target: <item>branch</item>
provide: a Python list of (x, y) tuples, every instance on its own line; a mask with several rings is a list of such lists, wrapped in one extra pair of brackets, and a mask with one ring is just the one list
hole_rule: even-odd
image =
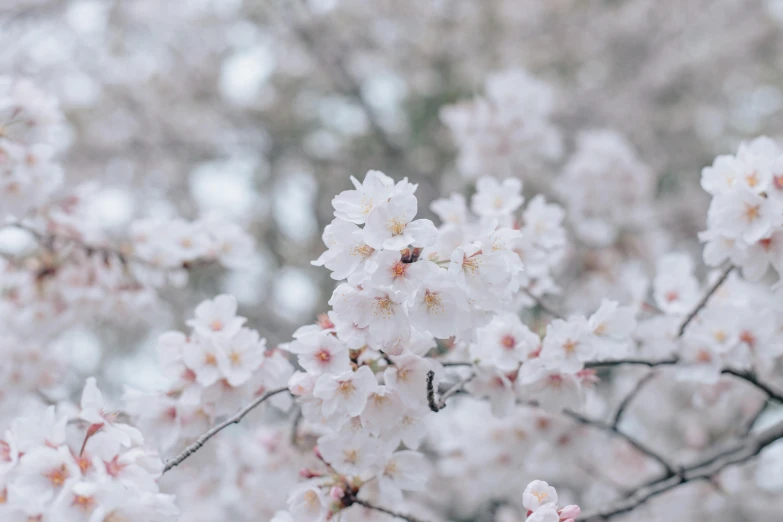
[(459, 381), (445, 392), (444, 392), (439, 401), (437, 400), (433, 382), (435, 374), (431, 369), (427, 374), (427, 393), (428, 405), (433, 412), (437, 412), (446, 407), (446, 400), (450, 397), (459, 392), (465, 384), (475, 378), (475, 374), (471, 372), (468, 376)]
[(267, 392), (256, 398), (255, 400), (221, 423), (216, 425), (200, 436), (190, 445), (175, 457), (167, 461), (163, 469), (162, 474), (163, 474), (182, 463), (186, 459), (201, 448), (207, 441), (228, 426), (233, 424), (237, 424), (252, 410), (271, 397), (280, 393), (288, 391), (288, 387), (282, 387)]
[(596, 420), (588, 418), (580, 414), (570, 410), (566, 410), (562, 413), (571, 418), (584, 425), (591, 426), (619, 437), (625, 440), (640, 452), (655, 460), (663, 466), (666, 471), (666, 476), (673, 476), (677, 474), (674, 467), (670, 464), (660, 455), (647, 447), (632, 437), (621, 431), (615, 426)]
[(782, 404), (783, 404), (783, 393), (777, 391), (773, 389), (766, 384), (758, 380), (757, 376), (753, 373), (748, 371), (742, 371), (729, 368), (724, 368), (721, 373), (732, 375), (744, 380), (765, 393), (772, 399)]
[(617, 409), (612, 422), (612, 427), (616, 429), (622, 419), (625, 412), (635, 397), (640, 393), (643, 388), (655, 375), (655, 371), (650, 371), (641, 379), (640, 379), (630, 393), (622, 400)]
[(741, 463), (757, 455), (762, 449), (783, 438), (783, 422), (780, 422), (754, 436), (749, 437), (735, 444), (731, 448), (717, 453), (681, 470), (680, 474), (660, 479), (637, 490), (632, 496), (621, 500), (603, 509), (583, 516), (584, 521), (607, 519), (631, 511), (653, 497), (675, 488), (683, 484), (699, 480), (707, 480), (730, 465)]
[(546, 305), (541, 299), (537, 297), (527, 290), (524, 290), (525, 294), (534, 300), (537, 306), (546, 313), (555, 318), (560, 319), (564, 319), (563, 315)]
[(356, 498), (352, 498), (352, 504), (360, 505), (368, 509), (375, 510), (400, 519), (405, 520), (409, 522), (423, 522), (422, 520), (409, 515), (402, 514), (383, 507), (377, 506), (366, 501)]
[(681, 338), (690, 322), (695, 318), (699, 311), (705, 307), (710, 298), (725, 281), (734, 269), (734, 265), (730, 265), (716, 281), (686, 318), (679, 328), (677, 338)]
[(120, 248), (116, 248), (107, 246), (89, 244), (78, 238), (65, 234), (42, 233), (31, 226), (20, 222), (12, 222), (5, 226), (21, 229), (32, 235), (39, 244), (51, 251), (54, 241), (62, 241), (68, 243), (89, 254), (97, 253), (107, 258), (112, 257), (116, 258), (124, 265), (134, 263), (162, 271), (184, 269), (191, 269), (202, 264), (210, 264), (211, 261), (197, 261), (193, 263), (184, 262), (181, 266), (162, 266), (151, 260), (140, 257), (124, 251)]
[(672, 358), (670, 359), (657, 360), (634, 359), (624, 359), (601, 361), (587, 362), (584, 366), (589, 369), (604, 368), (625, 365), (638, 365), (650, 367), (653, 367), (669, 365), (673, 365), (678, 362), (678, 358)]

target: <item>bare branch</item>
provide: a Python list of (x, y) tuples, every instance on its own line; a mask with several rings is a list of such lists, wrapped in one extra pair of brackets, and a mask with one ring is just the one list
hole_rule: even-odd
[(677, 338), (682, 337), (687, 327), (701, 310), (705, 307), (710, 298), (725, 281), (734, 269), (734, 265), (731, 265), (725, 269), (723, 273), (707, 292), (692, 311), (688, 315), (679, 328)]
[(416, 518), (412, 516), (396, 512), (386, 508), (380, 507), (363, 500), (356, 498), (352, 498), (352, 504), (360, 505), (366, 508), (381, 512), (394, 517), (411, 522), (425, 522), (420, 519)]
[(534, 295), (529, 291), (525, 290), (525, 294), (534, 300), (534, 301), (539, 308), (546, 313), (551, 316), (558, 319), (564, 319), (563, 315), (550, 307), (546, 304), (539, 298)]
[(629, 512), (652, 498), (683, 484), (699, 480), (708, 480), (726, 467), (744, 462), (755, 456), (763, 449), (778, 440), (783, 439), (783, 422), (779, 422), (766, 430), (737, 442), (728, 449), (707, 457), (690, 466), (682, 468), (678, 475), (665, 477), (641, 487), (632, 495), (596, 512), (586, 514), (579, 518), (584, 521), (607, 519)]
[(161, 473), (165, 473), (180, 464), (186, 459), (201, 448), (207, 441), (228, 426), (233, 424), (237, 424), (252, 410), (271, 397), (280, 393), (288, 391), (288, 387), (281, 387), (267, 392), (258, 397), (235, 414), (219, 424), (216, 425), (197, 438), (195, 442), (190, 445), (175, 457), (167, 461)]
[(652, 367), (671, 365), (677, 364), (678, 360), (677, 358), (669, 358), (671, 359), (656, 360), (634, 359), (623, 359), (589, 362), (585, 363), (585, 368), (591, 369), (604, 368), (625, 365), (636, 365)]
[(444, 392), (439, 401), (436, 397), (436, 394), (433, 383), (435, 374), (434, 371), (429, 371), (427, 375), (427, 393), (428, 405), (432, 411), (437, 412), (446, 407), (446, 400), (461, 390), (465, 384), (475, 378), (475, 373), (471, 373), (466, 377), (459, 381), (445, 392)]
[(773, 389), (766, 384), (760, 381), (754, 373), (747, 371), (743, 371), (727, 368), (722, 370), (722, 373), (735, 376), (751, 384), (768, 395), (772, 399), (782, 404), (783, 404), (783, 393), (777, 391)]
[(661, 464), (666, 471), (667, 476), (672, 476), (677, 474), (673, 465), (666, 461), (663, 457), (653, 450), (647, 447), (629, 435), (621, 431), (615, 426), (597, 420), (591, 419), (570, 410), (566, 410), (562, 413), (569, 417), (584, 425), (591, 426), (614, 435), (625, 440), (640, 452), (651, 458)]
[(647, 383), (654, 378), (655, 374), (656, 374), (654, 370), (646, 374), (643, 378), (639, 380), (631, 391), (620, 403), (617, 409), (612, 422), (612, 427), (616, 429), (629, 405), (642, 390)]

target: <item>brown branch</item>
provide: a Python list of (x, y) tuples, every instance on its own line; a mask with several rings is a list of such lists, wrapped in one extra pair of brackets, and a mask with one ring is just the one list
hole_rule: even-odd
[(466, 377), (459, 381), (445, 392), (444, 392), (439, 401), (436, 397), (436, 393), (434, 387), (434, 378), (435, 374), (432, 370), (427, 373), (427, 396), (429, 408), (434, 412), (437, 412), (446, 407), (446, 400), (455, 394), (462, 390), (463, 386), (473, 379), (475, 377), (475, 373), (471, 373)]
[(197, 438), (196, 441), (187, 447), (179, 454), (175, 457), (167, 461), (163, 469), (162, 474), (177, 466), (202, 447), (207, 441), (225, 428), (233, 424), (237, 424), (252, 410), (271, 397), (280, 393), (288, 391), (288, 387), (281, 387), (267, 392), (258, 397), (235, 414), (219, 424), (216, 425)]
[(372, 510), (378, 511), (397, 518), (411, 522), (424, 522), (420, 519), (416, 518), (412, 516), (393, 511), (389, 509), (374, 505), (368, 502), (357, 498), (351, 499), (353, 505), (359, 505)]
[(762, 449), (783, 438), (783, 422), (780, 422), (754, 436), (750, 436), (734, 444), (729, 449), (718, 452), (687, 467), (682, 468), (678, 475), (666, 477), (641, 487), (632, 495), (595, 512), (583, 515), (580, 519), (585, 521), (596, 520), (606, 520), (633, 510), (650, 499), (683, 484), (699, 480), (708, 480), (728, 466), (744, 462), (757, 455)]
[(709, 289), (696, 306), (689, 314), (680, 326), (678, 332), (677, 338), (681, 338), (683, 335), (687, 327), (701, 310), (705, 307), (710, 298), (725, 281), (734, 269), (734, 265), (729, 265), (718, 279)]

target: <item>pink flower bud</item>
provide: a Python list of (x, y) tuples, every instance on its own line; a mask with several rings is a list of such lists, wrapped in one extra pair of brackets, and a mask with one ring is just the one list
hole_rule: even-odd
[(300, 477), (301, 477), (305, 479), (309, 479), (322, 476), (322, 474), (321, 473), (311, 469), (307, 468), (302, 468), (299, 473)]
[(561, 521), (566, 522), (571, 522), (580, 515), (581, 511), (580, 507), (576, 505), (568, 505), (561, 509), (559, 513)]
[(333, 486), (330, 491), (329, 494), (333, 499), (338, 500), (342, 499), (345, 495), (345, 490), (341, 487), (337, 486)]

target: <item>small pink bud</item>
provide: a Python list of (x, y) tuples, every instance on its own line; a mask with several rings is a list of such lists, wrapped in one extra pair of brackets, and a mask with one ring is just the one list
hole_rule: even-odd
[(309, 479), (318, 477), (322, 476), (322, 474), (314, 470), (307, 468), (302, 468), (299, 473), (300, 477), (304, 478), (305, 479)]
[(576, 505), (568, 505), (561, 509), (559, 513), (561, 521), (566, 522), (571, 522), (580, 515), (581, 511), (580, 507)]
[(329, 494), (333, 499), (338, 500), (342, 499), (345, 495), (345, 490), (341, 487), (337, 486), (333, 486), (330, 491)]
[(323, 458), (318, 447), (316, 445), (313, 449), (314, 454), (318, 459), (323, 460)]

